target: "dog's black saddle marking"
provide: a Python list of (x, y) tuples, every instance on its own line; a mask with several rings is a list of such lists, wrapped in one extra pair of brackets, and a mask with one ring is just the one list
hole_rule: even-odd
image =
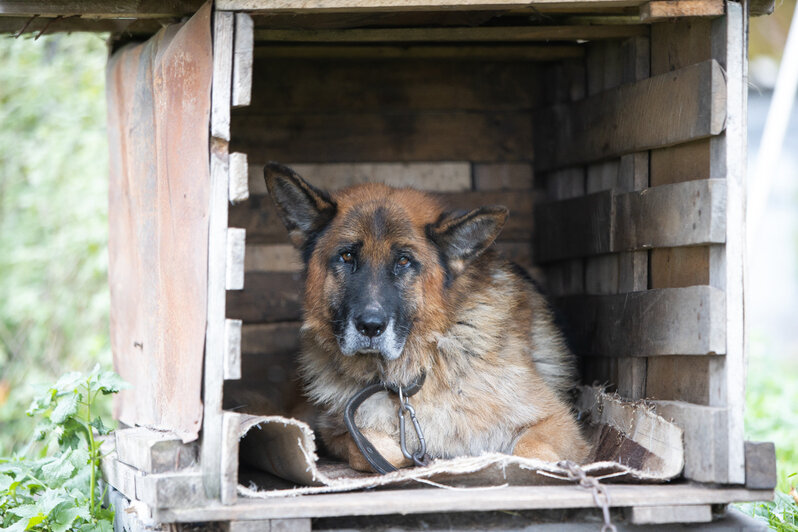
[[(349, 400), (345, 406), (344, 421), (347, 429), (358, 449), (376, 472), (380, 474), (384, 474), (397, 470), (394, 466), (383, 457), (357, 427), (354, 421), (355, 414), (360, 405), (371, 396), (381, 391), (388, 391), (398, 395), (399, 387), (393, 384), (378, 381), (368, 385)], [(421, 388), (425, 380), (426, 374), (422, 373), (408, 387), (402, 387), (402, 395), (406, 398), (416, 394)]]

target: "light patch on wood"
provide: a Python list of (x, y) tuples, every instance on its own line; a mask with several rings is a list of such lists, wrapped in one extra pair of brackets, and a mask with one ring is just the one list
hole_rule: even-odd
[(243, 320), (225, 319), (225, 337), (226, 351), (224, 371), (224, 380), (236, 380), (241, 379), (241, 352), (242, 330)]
[[(308, 181), (324, 188), (334, 190), (357, 184), (376, 182), (396, 187), (411, 187), (427, 191), (456, 192), (471, 190), (471, 168), (469, 162), (446, 162), (442, 163), (341, 163), (319, 164), (286, 164)], [(267, 194), (262, 166), (252, 164), (249, 173), (249, 187), (253, 194)]]
[(245, 254), (246, 230), (242, 228), (229, 227), (227, 230), (227, 237), (226, 242), (227, 250), (226, 273), (226, 290), (240, 290), (244, 288), (244, 274)]
[(673, 523), (707, 523), (712, 521), (712, 509), (710, 505), (665, 505), (661, 506), (633, 506), (627, 513), (627, 517), (632, 524), (637, 525), (670, 524)]
[(233, 44), (233, 13), (218, 11), (214, 12), (213, 63), (212, 102), (211, 113), (211, 132), (212, 136), (228, 141), (230, 140), (230, 114)]
[(657, 22), (667, 19), (683, 17), (715, 17), (722, 16), (725, 12), (725, 0), (655, 0), (643, 5), (640, 9), (640, 20), (647, 22)]
[(230, 203), (235, 204), (245, 201), (249, 198), (249, 187), (248, 183), (249, 177), (249, 172), (247, 154), (238, 152), (230, 153), (229, 166), (229, 199)]
[(249, 106), (251, 99), (254, 42), (253, 19), (246, 13), (235, 13), (235, 22), (234, 53), (232, 76), (232, 107)]
[(473, 165), (474, 187), (477, 190), (507, 190), (532, 189), (534, 185), (532, 164), (526, 163), (486, 163), (484, 164), (476, 163)]
[(297, 272), (301, 271), (303, 267), (299, 251), (294, 246), (285, 244), (262, 245), (258, 244), (248, 245), (246, 251), (245, 268), (246, 272)]

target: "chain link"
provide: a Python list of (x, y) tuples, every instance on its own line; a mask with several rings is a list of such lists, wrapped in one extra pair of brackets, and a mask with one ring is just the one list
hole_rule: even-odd
[(599, 483), (598, 479), (588, 476), (580, 466), (571, 461), (560, 461), (557, 465), (565, 470), (568, 480), (577, 481), (580, 486), (584, 488), (592, 491), (594, 502), (602, 511), (604, 522), (600, 532), (617, 532), (616, 527), (611, 523), (610, 514), (610, 510), (611, 502), (609, 494), (605, 486)]

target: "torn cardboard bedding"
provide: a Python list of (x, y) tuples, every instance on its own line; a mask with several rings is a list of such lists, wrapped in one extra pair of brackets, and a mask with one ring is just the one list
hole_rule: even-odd
[[(559, 483), (568, 478), (566, 470), (553, 463), (496, 453), (434, 461), (428, 467), (406, 468), (384, 475), (356, 472), (341, 462), (326, 462), (318, 459), (313, 431), (308, 425), (298, 420), (277, 416), (242, 415), (239, 430), (240, 444), (240, 461), (245, 467), (268, 473), (244, 478), (238, 488), (239, 495), (248, 497), (267, 498), (347, 491), (385, 486), (440, 485), (446, 487), (462, 487), (516, 485), (534, 485)], [(680, 475), (684, 464), (682, 430), (656, 414), (644, 404), (626, 402), (595, 387), (581, 387), (575, 405), (593, 450), (590, 463), (581, 467), (587, 475), (629, 482), (664, 482)]]

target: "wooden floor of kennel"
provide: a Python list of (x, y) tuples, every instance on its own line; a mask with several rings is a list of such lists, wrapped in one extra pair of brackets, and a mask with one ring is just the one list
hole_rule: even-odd
[[(646, 402), (685, 429), (685, 479), (666, 485), (611, 485), (612, 504), (633, 524), (710, 521), (718, 507), (732, 502), (772, 499), (776, 473), (772, 445), (743, 441), (743, 413), (745, 376), (744, 275), (747, 30), (748, 16), (769, 13), (773, 4), (716, 0), (215, 0), (211, 19), (212, 51), (208, 117), (205, 213), (207, 244), (191, 257), (203, 270), (202, 337), (193, 336), (192, 347), (129, 341), (113, 353), (124, 377), (145, 391), (123, 397), (122, 421), (171, 431), (131, 428), (117, 432), (117, 451), (103, 463), (123, 529), (178, 522), (231, 522), (230, 530), (310, 530), (311, 518), (361, 515), (594, 508), (593, 494), (578, 486), (509, 487), (473, 493), (432, 488), (321, 495), (255, 501), (237, 496), (239, 414), (224, 408), (224, 391), (241, 378), (248, 345), (265, 336), (277, 341), (296, 333), (298, 298), (280, 297), (273, 285), (297, 286), (297, 261), (279, 228), (247, 207), (264, 194), (258, 179), (261, 152), (319, 175), (381, 175), (386, 181), (432, 188), (468, 203), (509, 203), (518, 215), (498, 245), (525, 266), (538, 266), (556, 303), (578, 326), (575, 345), (586, 379), (611, 383), (621, 396)], [(281, 117), (263, 101), (252, 90), (259, 60), (302, 61), (310, 58), (327, 60), (475, 60), (531, 66), (548, 81), (517, 107), (479, 103), (493, 93), (484, 88), (457, 95), (478, 111), (450, 114), (451, 128), (435, 129), (435, 121), (419, 119), (420, 135), (433, 133), (463, 144), (461, 149), (415, 138), (399, 147), (379, 145), (366, 115), (345, 124), (360, 134), (371, 159), (336, 143), (335, 134), (306, 116)], [(204, 7), (199, 1), (0, 1), (0, 32), (108, 31), (118, 44), (146, 38)], [(147, 377), (129, 363), (133, 356), (171, 365), (174, 375)], [(260, 308), (244, 288), (254, 283), (280, 303)], [(255, 124), (266, 117), (278, 134), (265, 140)], [(305, 105), (327, 103), (319, 94), (298, 92)], [(298, 122), (311, 134), (291, 143)], [(532, 246), (531, 225), (548, 227)], [(179, 310), (182, 302), (169, 300), (162, 306)], [(169, 344), (161, 328), (153, 339)], [(173, 248), (158, 252), (175, 259)]]

